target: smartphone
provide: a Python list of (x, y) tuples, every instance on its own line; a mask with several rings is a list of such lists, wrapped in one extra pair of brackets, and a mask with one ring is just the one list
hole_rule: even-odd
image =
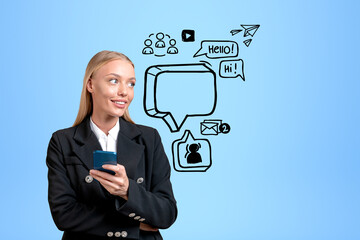
[(113, 165), (117, 165), (117, 156), (115, 152), (105, 151), (97, 150), (93, 152), (93, 155), (94, 169), (97, 170), (103, 171), (109, 173), (113, 175), (115, 175), (115, 172), (110, 170), (104, 169), (102, 166), (102, 165), (107, 164)]

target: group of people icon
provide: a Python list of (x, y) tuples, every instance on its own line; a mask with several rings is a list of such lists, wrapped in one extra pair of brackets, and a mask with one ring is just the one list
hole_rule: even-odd
[[(161, 32), (160, 32), (156, 34), (156, 38), (157, 40), (155, 44), (155, 48), (159, 49), (163, 49), (166, 48), (166, 44), (164, 40), (165, 35)], [(154, 50), (152, 46), (152, 40), (149, 38), (144, 41), (145, 46), (143, 50), (142, 49), (142, 53), (147, 55), (152, 54), (154, 54)], [(170, 39), (169, 42), (170, 46), (167, 49), (166, 53), (169, 54), (176, 54), (178, 53), (178, 49), (175, 47), (176, 43), (176, 40), (174, 39)], [(164, 56), (164, 54), (162, 55), (156, 55), (155, 53), (155, 56)]]

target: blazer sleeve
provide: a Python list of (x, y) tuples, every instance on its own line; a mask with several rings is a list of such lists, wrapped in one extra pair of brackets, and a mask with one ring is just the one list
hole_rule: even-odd
[[(64, 159), (59, 138), (56, 133), (54, 133), (49, 143), (47, 154), (46, 162), (48, 169), (48, 180), (49, 184), (48, 189), (48, 199), (53, 219), (56, 225), (60, 230), (64, 231), (81, 232), (100, 236), (104, 236), (109, 229), (116, 230), (114, 223), (111, 219), (112, 214), (116, 213), (116, 209), (114, 207), (112, 213), (102, 205), (90, 205), (82, 203), (77, 200), (76, 193), (70, 183), (64, 163)], [(114, 199), (111, 199), (112, 201), (112, 206), (114, 203)]]
[(175, 221), (177, 217), (177, 209), (176, 202), (174, 197), (170, 180), (170, 167), (168, 159), (166, 155), (157, 130), (153, 129), (154, 138), (153, 145), (154, 152), (152, 156), (153, 160), (151, 179), (151, 189), (148, 191), (133, 180), (129, 179), (128, 201), (118, 198), (116, 202), (116, 207), (119, 212), (127, 216), (136, 214), (135, 215), (141, 218), (143, 222), (157, 228), (164, 229), (170, 227)]

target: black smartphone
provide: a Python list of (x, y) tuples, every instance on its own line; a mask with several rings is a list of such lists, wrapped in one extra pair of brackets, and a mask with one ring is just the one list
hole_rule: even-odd
[(117, 165), (117, 156), (115, 152), (105, 151), (97, 150), (93, 152), (93, 155), (94, 169), (97, 170), (103, 171), (109, 173), (113, 175), (115, 175), (115, 172), (110, 170), (104, 169), (102, 166), (102, 165), (107, 164), (113, 165)]

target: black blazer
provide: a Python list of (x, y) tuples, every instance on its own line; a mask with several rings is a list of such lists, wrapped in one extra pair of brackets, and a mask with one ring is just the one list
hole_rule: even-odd
[(177, 216), (177, 208), (170, 180), (170, 166), (164, 151), (159, 134), (155, 129), (140, 125), (132, 124), (119, 117), (120, 129), (117, 141), (117, 163), (124, 165), (129, 179), (128, 200), (113, 196), (106, 191), (97, 180), (93, 179), (89, 176), (89, 170), (93, 168), (93, 159), (92, 155), (94, 150), (102, 150), (99, 142), (90, 127), (90, 120), (88, 116), (82, 123), (77, 126), (57, 131), (53, 134), (48, 147), (46, 162), (48, 169), (48, 199), (52, 216), (57, 227), (64, 232), (63, 239), (89, 240), (94, 239), (118, 239), (122, 238), (139, 239), (162, 239), (160, 232), (145, 232), (139, 230), (140, 221), (161, 229), (169, 228), (174, 222)]

